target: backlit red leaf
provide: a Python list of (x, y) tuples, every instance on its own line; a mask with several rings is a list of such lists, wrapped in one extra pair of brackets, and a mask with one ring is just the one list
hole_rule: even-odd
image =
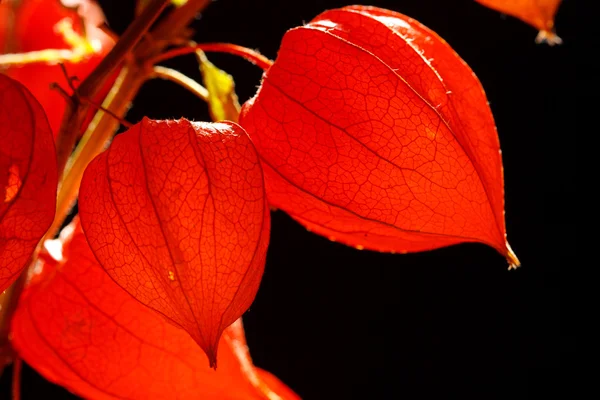
[(55, 149), (51, 131), (41, 106), (23, 85), (5, 76), (0, 74), (0, 293), (6, 289), (15, 279), (28, 262), (37, 244), (53, 221), (56, 205), (57, 173)]
[(257, 95), (244, 105), (240, 121), (257, 146), (264, 167), (267, 192), (271, 204), (285, 211), (312, 231), (353, 246), (387, 252), (407, 252), (427, 250), (462, 242), (480, 242), (490, 245), (517, 264), (505, 240), (502, 164), (496, 128), (483, 90), (475, 75), (443, 39), (416, 21), (398, 13), (377, 8), (354, 6), (325, 12), (306, 25), (286, 32), (275, 64), (266, 72)]
[(240, 319), (224, 331), (218, 351), (219, 369), (215, 371), (209, 368), (206, 356), (186, 332), (170, 324), (161, 316), (138, 302), (115, 283), (97, 263), (78, 224), (73, 223), (60, 234), (64, 246), (61, 257), (61, 243), (52, 242), (52, 249), (59, 261), (48, 260), (41, 265), (22, 296), (11, 326), (12, 342), (21, 357), (45, 377), (81, 396), (90, 399), (263, 399), (268, 398), (297, 399), (296, 395), (275, 377), (253, 367), (248, 352)]
[(207, 353), (210, 361), (214, 366), (218, 341), (224, 329), (242, 315), (253, 301), (263, 273), (270, 228), (269, 212), (264, 193), (263, 177), (255, 149), (243, 129), (234, 123), (212, 123), (180, 121), (154, 121), (146, 119), (118, 137), (108, 150), (93, 161), (84, 174), (80, 192), (80, 212), (82, 224), (90, 245), (101, 265), (118, 284), (142, 303), (161, 313), (188, 332)]
[(559, 6), (562, 0), (475, 0), (478, 2), (490, 8), (515, 17), (531, 25), (540, 31), (536, 40), (537, 42), (546, 41), (551, 45), (561, 43), (561, 39), (554, 34), (554, 19)]
[[(99, 6), (92, 0), (29, 0), (3, 2), (0, 7), (0, 53), (15, 53), (22, 54), (49, 49), (74, 50), (81, 52), (81, 58), (63, 62), (69, 74), (81, 80), (85, 79), (114, 45), (114, 41), (98, 27), (104, 22), (104, 16)], [(55, 82), (65, 86), (66, 82), (62, 71), (56, 61), (50, 61), (4, 67), (0, 64), (0, 73), (4, 73), (24, 84), (42, 104), (54, 133), (58, 132), (66, 105), (57, 92), (50, 89), (50, 84)], [(108, 83), (98, 96), (101, 103), (101, 97), (107, 93), (110, 87)]]

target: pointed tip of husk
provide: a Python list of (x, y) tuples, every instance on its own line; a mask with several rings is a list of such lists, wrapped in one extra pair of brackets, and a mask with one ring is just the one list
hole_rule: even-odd
[(211, 345), (207, 348), (203, 348), (208, 359), (210, 368), (215, 370), (216, 372), (217, 366), (217, 351), (218, 341), (217, 344)]
[(207, 354), (209, 362), (209, 366), (210, 368), (215, 370), (216, 372), (217, 367), (217, 363), (216, 354), (215, 354), (212, 352), (207, 352)]
[(521, 264), (518, 258), (514, 252), (508, 242), (506, 244), (506, 258), (508, 262), (509, 266), (508, 265), (508, 270), (516, 270), (519, 266), (520, 268)]
[(558, 37), (554, 31), (544, 30), (540, 30), (535, 40), (536, 43), (538, 44), (542, 43), (546, 43), (550, 46), (558, 45), (562, 44), (562, 40), (559, 36)]

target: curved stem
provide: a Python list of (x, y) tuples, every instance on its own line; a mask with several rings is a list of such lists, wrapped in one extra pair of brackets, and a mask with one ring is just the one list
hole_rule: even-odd
[(255, 366), (253, 364), (245, 338), (242, 318), (239, 318), (228, 328), (232, 334), (224, 334), (223, 338), (227, 341), (239, 363), (242, 372), (244, 376), (253, 387), (258, 392), (259, 396), (267, 400), (282, 400), (282, 398), (271, 389), (260, 377), (257, 373)]
[(201, 50), (205, 52), (218, 52), (231, 54), (242, 57), (256, 65), (265, 71), (271, 67), (273, 63), (273, 61), (256, 51), (242, 46), (226, 43), (205, 43), (192, 46), (188, 46), (174, 49), (164, 53), (154, 58), (149, 61), (152, 65), (172, 58), (177, 56), (194, 53), (198, 50)]
[(178, 84), (188, 90), (194, 94), (202, 100), (208, 102), (209, 93), (206, 88), (187, 76), (176, 70), (160, 66), (155, 66), (153, 69), (153, 73), (150, 78), (159, 78), (171, 81)]

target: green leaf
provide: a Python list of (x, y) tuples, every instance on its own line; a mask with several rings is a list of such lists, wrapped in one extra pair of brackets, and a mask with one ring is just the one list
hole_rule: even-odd
[(218, 68), (210, 62), (202, 51), (197, 51), (197, 56), (200, 66), (200, 71), (203, 77), (204, 84), (209, 93), (208, 102), (210, 113), (213, 121), (227, 120), (237, 122), (240, 110), (240, 105), (235, 90), (235, 84), (232, 76)]

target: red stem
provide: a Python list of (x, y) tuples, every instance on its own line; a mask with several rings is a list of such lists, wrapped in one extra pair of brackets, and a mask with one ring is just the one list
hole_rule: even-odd
[(14, 360), (13, 364), (12, 387), (12, 400), (20, 400), (20, 389), (21, 381), (22, 359), (17, 356)]
[(177, 48), (166, 52), (158, 56), (151, 60), (152, 65), (178, 56), (193, 53), (199, 50), (206, 52), (218, 52), (232, 54), (243, 58), (251, 62), (266, 71), (268, 69), (272, 66), (273, 61), (254, 50), (242, 46), (226, 43), (205, 43), (192, 46)]

